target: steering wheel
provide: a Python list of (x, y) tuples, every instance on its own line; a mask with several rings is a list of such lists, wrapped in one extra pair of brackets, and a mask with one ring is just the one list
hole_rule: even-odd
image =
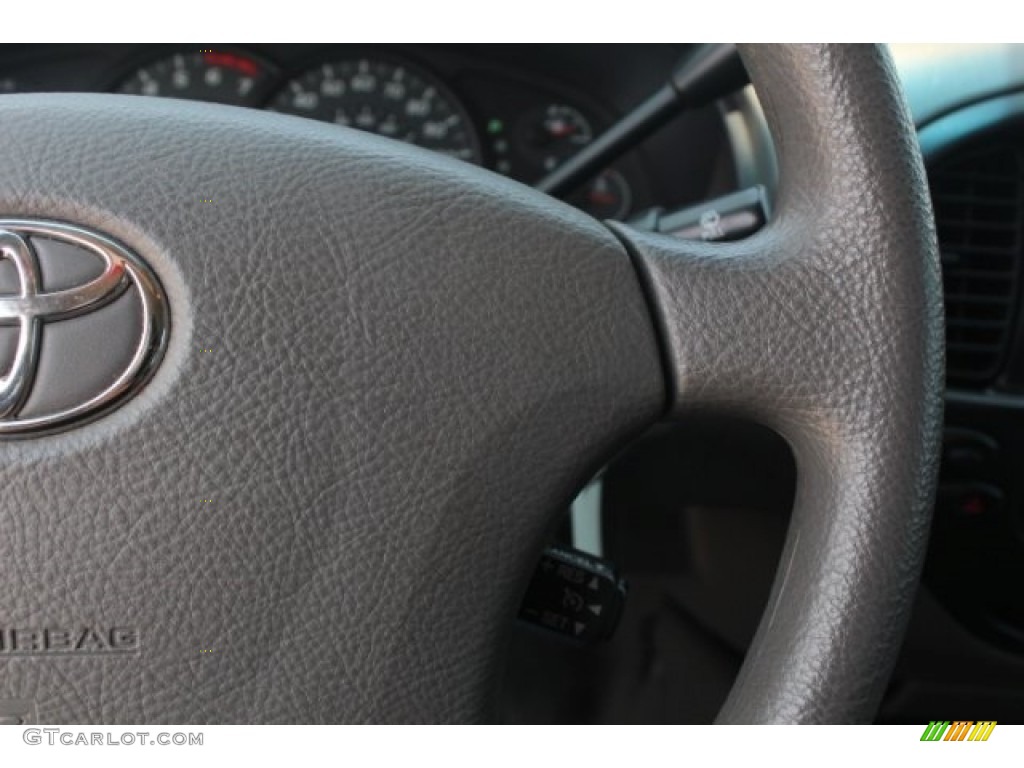
[[(459, 722), (491, 719), (503, 648), (532, 568), (557, 515), (596, 468), (654, 421), (708, 408), (751, 417), (779, 431), (792, 446), (799, 473), (795, 510), (769, 603), (720, 722), (857, 722), (872, 718), (893, 665), (919, 575), (929, 525), (941, 417), (944, 356), (940, 274), (923, 166), (895, 74), (884, 48), (822, 45), (741, 48), (777, 145), (781, 180), (774, 219), (760, 234), (732, 244), (695, 243), (599, 223), (567, 205), (467, 164), (369, 135), (281, 115), (178, 101), (99, 95), (24, 95), (0, 99), (0, 216), (62, 222), (98, 233), (137, 255), (156, 277), (169, 324), (165, 350), (144, 387), (114, 410), (68, 429), (1, 442), (0, 583), (4, 584), (0, 700), (18, 700), (41, 722)], [(114, 353), (114, 338), (77, 353), (94, 358)], [(56, 322), (43, 322), (43, 350)]]

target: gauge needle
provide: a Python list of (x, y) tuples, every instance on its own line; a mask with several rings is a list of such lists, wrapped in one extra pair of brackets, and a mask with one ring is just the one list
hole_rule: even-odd
[(534, 187), (555, 197), (563, 197), (640, 142), (683, 110), (704, 106), (740, 88), (749, 81), (734, 46), (730, 44), (710, 44), (699, 47), (673, 70), (667, 83), (632, 111), (624, 116), (604, 133), (542, 178)]

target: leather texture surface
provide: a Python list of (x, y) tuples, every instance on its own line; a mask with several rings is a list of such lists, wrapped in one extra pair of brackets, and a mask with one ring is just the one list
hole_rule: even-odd
[(628, 254), (608, 229), (566, 205), (458, 161), (329, 125), (256, 111), (139, 97), (44, 95), (0, 98), (0, 214), (71, 221), (119, 238), (150, 264), (168, 293), (172, 333), (166, 359), (143, 394), (113, 414), (70, 433), (0, 446), (0, 628), (138, 628), (138, 654), (0, 655), (0, 699), (34, 700), (40, 722), (459, 722), (487, 719), (496, 662), (547, 529), (609, 452), (665, 411), (664, 379), (652, 321)]
[(915, 134), (886, 51), (875, 46), (817, 46), (744, 46), (741, 51), (763, 104), (779, 155), (781, 184), (773, 223), (753, 238), (731, 245), (698, 244), (617, 228), (634, 253), (657, 311), (672, 382), (673, 412), (708, 409), (747, 414), (778, 430), (791, 444), (798, 466), (797, 499), (770, 602), (719, 722), (864, 722), (874, 716), (901, 642), (927, 543), (941, 426), (944, 359), (941, 278), (930, 203)]

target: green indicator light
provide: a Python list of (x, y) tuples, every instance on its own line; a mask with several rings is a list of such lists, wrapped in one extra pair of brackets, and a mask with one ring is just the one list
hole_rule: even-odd
[(489, 121), (487, 125), (487, 132), (491, 134), (497, 134), (502, 132), (504, 127), (503, 123), (500, 119), (494, 118)]

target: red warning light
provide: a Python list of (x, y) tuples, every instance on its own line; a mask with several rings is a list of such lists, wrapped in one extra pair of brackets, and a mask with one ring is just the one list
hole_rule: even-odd
[(259, 75), (260, 69), (259, 65), (254, 61), (245, 57), (230, 53), (222, 52), (206, 52), (203, 57), (205, 63), (210, 66), (217, 66), (233, 70), (250, 77), (255, 77)]

